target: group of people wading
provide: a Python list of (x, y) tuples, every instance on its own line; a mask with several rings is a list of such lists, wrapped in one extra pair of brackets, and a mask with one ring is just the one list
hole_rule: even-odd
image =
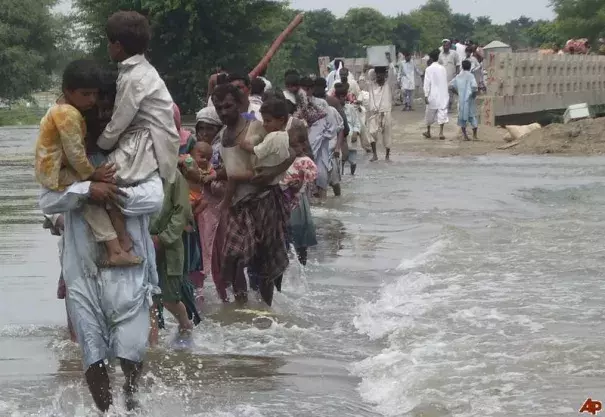
[(197, 113), (194, 134), (182, 128), (179, 110), (159, 74), (145, 57), (151, 36), (147, 18), (135, 12), (117, 12), (109, 18), (106, 27), (109, 55), (118, 66), (118, 74), (100, 69), (94, 61), (80, 60), (70, 63), (63, 72), (62, 95), (42, 119), (35, 154), (35, 175), (42, 188), (40, 206), (45, 215), (45, 227), (61, 237), (60, 249), (61, 271), (57, 296), (65, 300), (72, 339), (81, 346), (86, 381), (97, 407), (106, 412), (113, 403), (107, 361), (118, 357), (125, 376), (124, 390), (127, 409), (138, 408), (136, 394), (147, 347), (157, 342), (157, 327), (163, 325), (163, 308), (169, 311), (178, 323), (178, 340), (187, 341), (200, 318), (196, 299), (205, 277), (211, 277), (222, 302), (246, 303), (253, 292), (270, 307), (276, 289), (280, 292), (284, 273), (289, 264), (288, 247), (294, 245), (301, 265), (306, 265), (308, 248), (317, 244), (310, 208), (310, 198), (325, 199), (329, 185), (340, 195), (340, 175), (347, 161), (354, 176), (358, 141), (377, 159), (375, 138), (382, 136), (389, 159), (391, 96), (383, 74), (377, 71), (368, 83), (369, 90), (364, 93), (341, 65), (330, 85), (322, 78), (301, 77), (296, 71), (287, 71), (285, 91), (274, 90), (263, 76), (250, 80), (247, 75), (221, 72), (211, 77), (209, 105)]

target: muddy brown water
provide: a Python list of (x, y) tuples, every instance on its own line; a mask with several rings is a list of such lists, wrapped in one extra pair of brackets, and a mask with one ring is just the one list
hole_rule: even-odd
[[(144, 416), (217, 416), (221, 417), (308, 416), (565, 416), (576, 415), (585, 398), (605, 399), (602, 387), (605, 324), (602, 318), (605, 208), (604, 158), (503, 157), (433, 158), (396, 155), (392, 164), (361, 162), (356, 179), (345, 175), (343, 197), (313, 208), (321, 244), (310, 252), (310, 264), (304, 274), (295, 263), (287, 274), (284, 293), (277, 296), (273, 314), (277, 323), (265, 331), (251, 326), (249, 315), (220, 305), (211, 287), (205, 290), (204, 322), (195, 330), (196, 349), (189, 353), (176, 353), (167, 348), (176, 326), (171, 321), (159, 347), (149, 352), (142, 393)], [(78, 347), (67, 340), (64, 303), (55, 297), (59, 269), (56, 238), (43, 229), (32, 172), (32, 155), (36, 128), (0, 128), (0, 412), (0, 416), (20, 417), (81, 416), (95, 415), (83, 382)], [(122, 376), (117, 369), (113, 374), (117, 393)], [(120, 405), (113, 415), (124, 414)]]

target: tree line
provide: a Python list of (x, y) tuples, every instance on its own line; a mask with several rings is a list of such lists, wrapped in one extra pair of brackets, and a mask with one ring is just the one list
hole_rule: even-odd
[[(92, 56), (108, 64), (104, 27), (107, 16), (120, 9), (136, 10), (148, 16), (153, 26), (153, 38), (149, 54), (150, 59), (164, 77), (177, 103), (186, 111), (196, 111), (205, 92), (208, 76), (219, 65), (234, 71), (246, 72), (255, 66), (273, 40), (298, 12), (279, 1), (267, 0), (74, 0), (75, 12), (67, 17), (52, 12), (57, 0), (3, 0), (7, 5), (0, 10), (0, 98), (8, 101), (26, 97), (31, 93), (48, 88), (68, 60), (85, 56)], [(571, 37), (585, 37), (596, 43), (605, 30), (605, 0), (550, 0), (557, 17), (554, 21), (534, 20), (523, 16), (503, 24), (496, 24), (488, 17), (473, 18), (470, 14), (453, 13), (448, 0), (429, 0), (413, 12), (387, 17), (374, 8), (352, 8), (340, 19), (327, 9), (307, 11), (304, 20), (272, 60), (266, 76), (279, 85), (287, 68), (296, 68), (305, 73), (316, 73), (318, 56), (365, 57), (365, 46), (394, 43), (401, 51), (426, 52), (438, 46), (443, 38), (470, 39), (482, 45), (497, 39), (507, 43), (515, 49), (561, 46)]]

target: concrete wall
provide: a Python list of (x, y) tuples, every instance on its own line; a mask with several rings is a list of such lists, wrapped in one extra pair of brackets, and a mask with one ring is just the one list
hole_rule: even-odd
[(584, 103), (591, 105), (605, 104), (605, 56), (579, 55), (540, 55), (536, 53), (492, 53), (486, 56), (484, 63), (487, 73), (486, 80), (487, 94), (479, 97), (480, 122), (486, 125), (495, 125), (497, 117), (564, 109), (573, 104)]
[[(337, 57), (336, 59), (341, 59), (344, 63), (344, 67), (349, 69), (350, 72), (354, 75), (357, 80), (362, 73), (364, 67), (367, 63), (367, 58), (347, 58)], [(329, 72), (327, 68), (328, 64), (333, 60), (329, 57), (318, 57), (319, 72), (320, 76), (324, 78), (328, 76)]]

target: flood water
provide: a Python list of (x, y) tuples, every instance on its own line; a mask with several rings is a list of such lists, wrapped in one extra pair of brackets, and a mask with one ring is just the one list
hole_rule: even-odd
[[(175, 353), (165, 347), (175, 330), (173, 322), (163, 334), (162, 345), (150, 352), (142, 390), (143, 416), (255, 417), (284, 416), (411, 416), (416, 417), (465, 416), (575, 416), (586, 397), (605, 401), (603, 357), (605, 352), (602, 288), (605, 238), (605, 159), (533, 157), (419, 158), (397, 156), (394, 163), (361, 164), (355, 181), (346, 176), (343, 196), (314, 209), (320, 243), (310, 254), (310, 264), (303, 275), (295, 265), (288, 274), (284, 293), (277, 296), (273, 314), (277, 322), (268, 331), (254, 328), (245, 314), (220, 307), (212, 288), (206, 289), (205, 319), (195, 331), (196, 350), (191, 354)], [(95, 416), (83, 379), (77, 346), (66, 340), (64, 303), (55, 297), (59, 270), (56, 238), (43, 229), (32, 172), (32, 151), (36, 132), (34, 128), (0, 129), (0, 388), (0, 416)], [(123, 377), (116, 369), (114, 389), (118, 394)]]

